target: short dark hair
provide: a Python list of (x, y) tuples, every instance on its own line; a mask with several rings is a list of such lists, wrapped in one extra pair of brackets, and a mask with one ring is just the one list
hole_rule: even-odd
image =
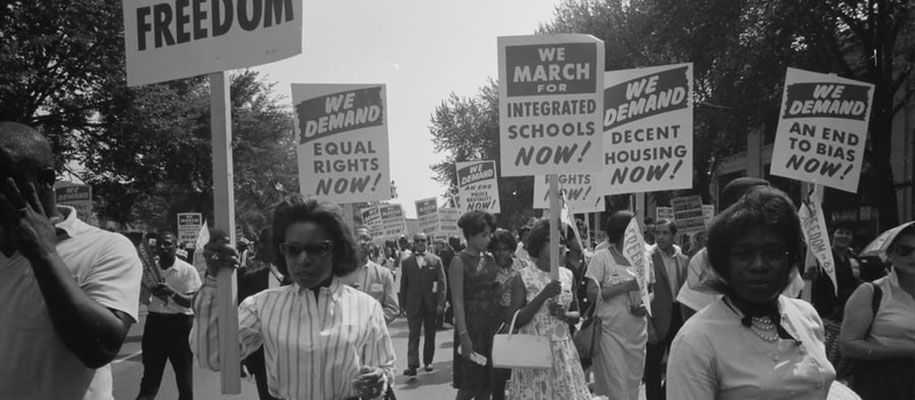
[(666, 225), (670, 227), (670, 230), (673, 235), (677, 235), (677, 227), (674, 221), (664, 218), (658, 220), (655, 224), (655, 229), (656, 229), (661, 226), (665, 226)]
[(832, 225), (832, 231), (833, 233), (838, 230), (842, 229), (847, 230), (853, 233), (856, 233), (857, 227), (857, 222), (851, 219), (843, 218), (834, 221)]
[(455, 249), (461, 245), (460, 238), (456, 236), (449, 236), (448, 239), (448, 245)]
[(492, 235), (491, 240), (489, 244), (489, 249), (491, 252), (493, 248), (498, 245), (504, 245), (511, 250), (515, 249), (517, 247), (517, 243), (513, 235), (508, 231), (504, 229), (497, 229)]
[(479, 210), (474, 210), (466, 213), (461, 216), (458, 221), (458, 225), (462, 230), (464, 237), (468, 238), (479, 233), (484, 231), (489, 226), (490, 231), (494, 231), (496, 227), (495, 221), (495, 217), (491, 214), (487, 212)]
[(525, 246), (528, 253), (532, 258), (538, 258), (540, 253), (546, 244), (550, 239), (550, 223), (548, 218), (541, 218), (534, 223), (529, 234), (528, 234)]
[[(731, 266), (729, 260), (730, 250), (733, 244), (755, 228), (774, 230), (787, 246), (789, 268), (800, 260), (803, 255), (803, 237), (800, 221), (796, 210), (790, 198), (781, 190), (767, 186), (750, 191), (736, 202), (714, 218), (708, 232), (707, 250), (712, 268), (727, 282)], [(786, 279), (783, 289), (791, 281)]]
[(770, 183), (766, 180), (757, 178), (745, 177), (740, 177), (731, 181), (723, 187), (718, 209), (724, 210), (734, 204), (750, 190), (758, 186), (770, 187)]
[(608, 243), (617, 243), (623, 238), (627, 227), (634, 215), (633, 213), (627, 210), (621, 210), (612, 214), (606, 221), (606, 231)]
[[(333, 244), (332, 248), (333, 262), (333, 275), (338, 276), (344, 276), (355, 270), (358, 264), (356, 247), (352, 232), (342, 216), (342, 210), (334, 204), (313, 199), (307, 199), (299, 194), (293, 194), (285, 198), (276, 208), (273, 218), (273, 231), (275, 240), (272, 247), (275, 254), (279, 254), (279, 244), (285, 242), (287, 229), (295, 223), (310, 222), (320, 226), (327, 232), (330, 240)], [(277, 256), (276, 261), (277, 270), (288, 276), (285, 258)]]

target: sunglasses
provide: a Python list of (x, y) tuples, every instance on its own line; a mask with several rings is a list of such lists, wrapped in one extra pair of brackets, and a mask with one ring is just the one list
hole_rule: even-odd
[(285, 242), (279, 244), (279, 250), (284, 256), (291, 257), (298, 257), (303, 252), (310, 256), (326, 256), (333, 246), (333, 242), (329, 241), (319, 241), (303, 244), (291, 243)]
[(894, 252), (898, 255), (904, 257), (909, 256), (914, 250), (915, 252), (915, 247), (899, 244), (898, 244), (894, 246)]

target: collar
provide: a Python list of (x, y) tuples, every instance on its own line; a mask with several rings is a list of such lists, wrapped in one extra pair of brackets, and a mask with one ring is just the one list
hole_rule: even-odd
[[(342, 294), (344, 285), (342, 284), (337, 276), (333, 276), (330, 286), (318, 288), (317, 290), (320, 296), (329, 297), (332, 301), (337, 302)], [(311, 289), (303, 288), (297, 284), (293, 285), (296, 289), (296, 294), (301, 297), (306, 296), (314, 296)]]
[(56, 221), (51, 220), (54, 223), (59, 241), (68, 237), (71, 238), (76, 236), (86, 229), (86, 224), (78, 219), (76, 210), (72, 207), (66, 206), (57, 206), (58, 213), (64, 217)]

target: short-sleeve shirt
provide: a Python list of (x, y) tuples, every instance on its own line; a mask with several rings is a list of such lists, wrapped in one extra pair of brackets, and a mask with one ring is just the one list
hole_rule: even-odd
[[(184, 295), (192, 294), (199, 290), (202, 284), (197, 271), (193, 266), (177, 258), (171, 267), (162, 270), (162, 274), (164, 281), (177, 292)], [(153, 313), (170, 314), (177, 314), (194, 315), (190, 307), (184, 307), (178, 304), (173, 299), (163, 300), (153, 295), (148, 307), (148, 311)]]
[[(55, 331), (42, 294), (29, 261), (16, 252), (10, 258), (0, 252), (0, 397), (12, 399), (101, 400), (113, 399), (110, 366), (94, 369), (87, 368), (65, 345)], [(104, 307), (124, 312), (135, 322), (137, 317), (142, 266), (134, 246), (126, 237), (91, 226), (79, 220), (73, 208), (60, 206), (58, 210), (65, 218), (55, 225), (58, 236), (56, 250), (81, 290)]]

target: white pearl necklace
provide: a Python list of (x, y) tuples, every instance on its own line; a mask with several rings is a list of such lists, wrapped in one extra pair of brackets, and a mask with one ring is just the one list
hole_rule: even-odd
[(753, 317), (751, 321), (751, 329), (758, 337), (767, 342), (776, 342), (778, 339), (777, 331), (774, 324), (769, 317)]

